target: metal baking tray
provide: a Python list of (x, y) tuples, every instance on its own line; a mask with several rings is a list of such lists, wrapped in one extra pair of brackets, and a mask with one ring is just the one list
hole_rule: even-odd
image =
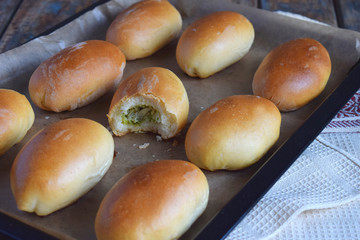
[[(345, 60), (351, 49), (344, 50), (342, 46), (337, 46), (337, 42), (342, 40), (334, 40), (333, 36), (341, 33), (345, 36), (349, 35), (349, 40), (360, 38), (360, 33), (323, 26), (307, 25), (299, 21), (265, 11), (239, 6), (234, 7), (230, 4), (218, 4), (214, 1), (204, 8), (202, 13), (196, 12), (193, 16), (191, 11), (182, 11), (184, 22), (184, 28), (193, 20), (204, 14), (216, 10), (233, 10), (241, 12), (253, 22), (256, 33), (255, 42), (253, 48), (245, 59), (212, 77), (208, 80), (191, 79), (179, 70), (175, 68), (171, 69), (182, 79), (189, 95), (190, 103), (195, 102), (192, 106), (187, 127), (183, 131), (182, 135), (177, 138), (179, 145), (174, 148), (172, 140), (161, 142), (163, 148), (172, 150), (161, 156), (184, 159), (183, 142), (186, 131), (190, 123), (198, 113), (217, 100), (233, 92), (234, 87), (243, 88), (239, 93), (251, 94), (251, 89), (249, 83), (249, 74), (255, 70), (264, 55), (275, 46), (291, 38), (308, 36), (320, 39), (329, 48), (333, 63), (333, 71), (327, 87), (319, 97), (299, 111), (281, 114), (285, 122), (282, 126), (281, 136), (276, 145), (256, 164), (244, 170), (228, 172), (227, 171), (205, 172), (209, 179), (211, 196), (208, 208), (181, 239), (224, 239), (290, 166), (346, 103), (360, 87), (360, 64), (357, 59)], [(22, 213), (18, 215), (10, 213), (0, 208), (0, 239), (53, 239), (62, 238), (62, 234), (38, 225), (47, 221), (47, 217), (38, 217), (34, 214)], [(154, 64), (165, 67), (169, 64), (174, 64), (174, 59), (169, 62), (166, 58), (168, 52), (173, 52), (176, 45), (176, 40), (155, 55), (156, 61), (151, 57), (134, 62), (132, 70)], [(68, 216), (73, 210), (75, 213), (74, 220), (78, 221), (76, 215), (83, 204), (89, 199), (97, 204), (102, 199), (93, 200), (94, 193), (90, 193), (90, 197), (86, 197), (63, 210)], [(43, 34), (46, 35), (69, 23), (98, 6), (107, 2), (102, 0)], [(268, 39), (267, 23), (271, 21), (278, 24), (287, 24), (284, 28), (280, 27), (275, 34), (285, 36), (272, 40)], [(154, 135), (150, 134), (140, 136), (131, 134), (124, 140), (141, 142), (154, 140)], [(227, 180), (220, 180), (221, 184), (232, 184), (222, 200), (217, 197), (225, 192), (218, 192), (219, 177)], [(130, 168), (143, 163), (144, 153), (136, 153), (140, 160), (122, 170), (120, 175), (126, 173)], [(95, 108), (109, 102), (111, 93), (94, 103)], [(211, 93), (206, 97), (200, 97), (196, 95), (200, 88)], [(83, 116), (90, 111), (91, 107), (85, 107), (77, 114)], [(72, 113), (57, 114), (59, 119), (71, 117)], [(292, 35), (286, 34), (289, 28), (295, 28), (298, 32)], [(64, 238), (77, 239), (83, 237), (69, 235)], [(54, 216), (50, 219), (61, 220), (62, 214)], [(218, 92), (217, 88), (226, 85), (224, 92)], [(98, 188), (89, 192), (97, 191), (104, 195), (105, 191)], [(113, 169), (108, 175), (113, 176), (118, 169)], [(48, 113), (40, 112), (41, 116), (47, 115), (56, 116)], [(247, 67), (244, 73), (239, 73), (243, 67)], [(114, 183), (107, 178), (102, 182)], [(32, 220), (40, 222), (32, 225)], [(245, 77), (244, 81), (237, 79)], [(84, 229), (93, 227), (85, 226)], [(14, 201), (11, 197), (8, 201)], [(120, 167), (115, 164), (114, 168)]]

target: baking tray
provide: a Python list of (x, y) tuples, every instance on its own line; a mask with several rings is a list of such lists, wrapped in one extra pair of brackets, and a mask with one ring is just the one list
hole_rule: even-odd
[[(244, 14), (254, 25), (256, 35), (253, 47), (244, 59), (208, 79), (190, 79), (176, 65), (173, 54), (176, 47), (176, 40), (154, 55), (148, 58), (127, 63), (124, 78), (144, 66), (160, 66), (169, 68), (182, 79), (190, 99), (190, 113), (187, 126), (175, 140), (168, 140), (156, 143), (155, 134), (129, 134), (122, 138), (115, 137), (116, 150), (125, 154), (118, 154), (110, 170), (96, 187), (72, 205), (46, 217), (38, 217), (34, 214), (24, 213), (16, 210), (15, 202), (11, 195), (6, 172), (1, 176), (0, 193), (3, 198), (0, 202), (0, 239), (95, 239), (92, 227), (94, 212), (103, 196), (116, 180), (136, 166), (156, 159), (186, 159), (183, 147), (185, 134), (192, 120), (203, 110), (219, 99), (233, 94), (251, 94), (251, 81), (253, 73), (266, 53), (282, 42), (299, 37), (312, 37), (322, 42), (329, 51), (333, 64), (333, 71), (326, 89), (319, 97), (303, 108), (295, 112), (282, 114), (283, 120), (280, 139), (270, 151), (256, 164), (244, 170), (232, 171), (205, 172), (210, 184), (210, 199), (208, 208), (205, 212), (184, 235), (181, 239), (222, 239), (245, 217), (248, 212), (316, 137), (341, 108), (360, 87), (360, 73), (358, 44), (359, 46), (360, 33), (305, 22), (257, 9), (245, 7), (229, 1), (210, 1), (198, 11), (198, 1), (172, 1), (182, 14), (184, 21), (184, 28), (196, 19), (215, 10), (233, 10)], [(6, 154), (0, 158), (0, 174), (10, 169), (12, 161), (18, 151), (28, 139), (40, 129), (52, 122), (70, 117), (90, 117), (108, 127), (105, 116), (113, 91), (88, 106), (74, 111), (59, 114), (46, 112), (34, 107), (37, 118), (35, 124), (22, 143), (15, 146)], [(26, 80), (36, 66), (32, 66), (32, 70), (22, 75), (14, 81), (2, 83), (0, 78), (0, 87), (9, 87), (24, 93), (27, 97)], [(42, 35), (46, 35), (74, 21), (92, 11), (95, 7), (109, 1), (101, 1)], [(151, 143), (149, 148), (141, 151), (136, 147), (145, 142)], [(126, 150), (130, 151), (128, 156)]]

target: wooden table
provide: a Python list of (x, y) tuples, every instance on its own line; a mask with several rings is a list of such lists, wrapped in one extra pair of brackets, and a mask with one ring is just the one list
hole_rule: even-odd
[[(42, 33), (50, 30), (56, 25), (82, 11), (95, 3), (101, 2), (98, 0), (78, 0), (74, 1), (68, 0), (44, 0), (40, 1), (24, 0), (0, 0), (0, 53), (16, 47), (28, 41)], [(252, 7), (255, 7), (271, 11), (283, 11), (295, 13), (329, 24), (330, 25), (360, 31), (360, 0), (230, 0), (234, 2)]]

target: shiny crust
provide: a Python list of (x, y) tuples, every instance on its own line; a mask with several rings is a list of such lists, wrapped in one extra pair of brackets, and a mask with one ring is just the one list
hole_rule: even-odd
[(111, 24), (106, 33), (106, 40), (118, 46), (125, 55), (127, 60), (132, 60), (149, 56), (157, 51), (177, 36), (181, 29), (182, 25), (182, 20), (178, 11), (166, 0), (145, 0), (132, 5), (119, 14)]
[(15, 144), (19, 142), (23, 139), (27, 132), (32, 126), (34, 122), (35, 115), (33, 110), (29, 102), (25, 96), (13, 90), (7, 89), (0, 89), (0, 155), (3, 154)]
[(247, 95), (238, 95), (225, 98), (217, 102), (198, 115), (191, 125), (187, 133), (185, 140), (185, 148), (188, 159), (196, 165), (201, 168), (213, 171), (219, 169), (238, 170), (249, 166), (253, 164), (263, 156), (277, 140), (280, 132), (281, 116), (279, 111), (275, 105), (270, 101), (264, 98)]
[(198, 20), (193, 23), (184, 31), (179, 40), (176, 51), (176, 59), (181, 69), (191, 77), (195, 77), (206, 78), (227, 67), (241, 59), (249, 50), (254, 40), (254, 29), (250, 21), (242, 15), (238, 13), (227, 11), (213, 13)]
[(122, 105), (129, 101), (133, 98), (138, 97), (146, 99), (151, 99), (152, 101), (157, 103), (157, 108), (161, 109), (164, 114), (171, 115), (171, 122), (168, 124), (173, 125), (173, 131), (166, 133), (160, 133), (164, 139), (172, 137), (179, 133), (185, 125), (187, 121), (189, 110), (189, 102), (187, 93), (181, 81), (174, 73), (167, 69), (158, 67), (151, 67), (142, 69), (122, 81), (115, 93), (111, 102), (108, 117), (109, 123), (115, 135), (120, 136), (132, 131), (129, 129), (122, 131), (118, 130), (115, 125), (117, 114)]
[(29, 84), (29, 91), (32, 101), (39, 107), (45, 110), (59, 112), (69, 110), (73, 110), (88, 104), (101, 96), (118, 84), (122, 77), (126, 61), (124, 56), (120, 50), (112, 44), (105, 41), (95, 40), (92, 40), (76, 44), (61, 51), (52, 57), (40, 64), (40, 65), (31, 76)]
[(60, 121), (53, 124), (38, 132), (23, 148), (17, 155), (12, 167), (10, 175), (11, 188), (18, 207), (21, 211), (34, 212), (38, 215), (47, 215), (70, 204), (79, 198), (94, 186), (100, 180), (112, 163), (114, 152), (114, 142), (112, 136), (105, 127), (94, 121), (86, 119), (73, 118)]
[(172, 239), (178, 239), (191, 225), (205, 209), (207, 205), (209, 192), (209, 187), (205, 176), (200, 169), (191, 163), (179, 160), (163, 160), (145, 164), (136, 168), (119, 180), (106, 195), (101, 204), (96, 217), (95, 224), (95, 228), (97, 239), (102, 240), (123, 239), (134, 240), (141, 239), (145, 240)]
[(331, 72), (331, 60), (328, 52), (322, 44), (314, 39), (304, 38), (287, 42), (279, 46), (270, 52), (264, 59), (259, 66), (253, 78), (253, 90), (254, 94), (264, 97), (274, 102), (280, 110), (285, 112), (296, 110), (305, 105), (318, 96), (322, 92), (326, 85)]

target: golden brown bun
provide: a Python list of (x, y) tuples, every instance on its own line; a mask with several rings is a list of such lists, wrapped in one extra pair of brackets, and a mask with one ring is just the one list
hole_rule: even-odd
[(27, 132), (32, 126), (34, 122), (35, 115), (33, 110), (29, 102), (25, 96), (13, 90), (7, 89), (0, 89), (0, 156), (3, 154), (15, 144), (19, 142), (23, 139)]
[(247, 167), (254, 163), (262, 157), (277, 140), (279, 136), (281, 120), (281, 116), (279, 111), (275, 105), (269, 100), (257, 96), (243, 95), (236, 95), (220, 100), (198, 115), (191, 125), (187, 133), (185, 140), (185, 148), (188, 159), (200, 168), (207, 169), (212, 171), (220, 169), (224, 169), (235, 170)]
[(157, 240), (176, 239), (181, 236), (202, 213), (205, 209), (208, 202), (209, 188), (206, 177), (198, 167), (186, 161), (176, 160), (163, 160), (145, 164), (136, 168), (118, 181), (106, 195), (101, 204), (95, 220), (95, 229), (98, 240), (112, 240), (119, 239), (136, 240), (140, 239), (145, 240)]
[(145, 0), (132, 5), (117, 16), (108, 29), (106, 35), (106, 40), (118, 46), (125, 55), (127, 60), (132, 60), (149, 56), (157, 51), (177, 36), (182, 26), (182, 20), (178, 11), (166, 0)]
[(181, 69), (191, 77), (196, 77), (205, 78), (220, 71), (241, 59), (249, 50), (254, 40), (254, 29), (250, 21), (241, 14), (229, 11), (213, 13), (194, 22), (183, 32), (177, 45), (176, 54), (177, 61)]
[(295, 110), (305, 105), (319, 95), (325, 87), (329, 78), (331, 71), (331, 62), (329, 54), (323, 45), (314, 39), (303, 38), (290, 41), (283, 44), (274, 49), (267, 55), (259, 66), (254, 76), (253, 83), (253, 91), (255, 95), (264, 97), (274, 102), (281, 111), (290, 111)]
[[(108, 115), (109, 124), (115, 135), (120, 136), (124, 135), (129, 132), (142, 132), (147, 131), (160, 134), (162, 138), (167, 139), (172, 137), (179, 133), (185, 125), (187, 121), (189, 109), (189, 103), (186, 91), (180, 79), (174, 73), (167, 69), (158, 67), (145, 68), (140, 70), (121, 82), (113, 97)], [(128, 124), (129, 117), (123, 118), (130, 115), (131, 110), (138, 106), (144, 107), (136, 112), (137, 115), (145, 107), (155, 109), (158, 113), (156, 116), (157, 121), (149, 121), (146, 116), (140, 124)]]
[(120, 50), (112, 44), (105, 41), (95, 40), (82, 42), (61, 51), (41, 64), (32, 75), (29, 84), (29, 91), (32, 101), (39, 107), (45, 110), (58, 112), (75, 109), (85, 105), (97, 99), (119, 83), (122, 77), (126, 61), (124, 56)]
[(26, 144), (16, 157), (11, 170), (10, 178), (12, 191), (18, 207), (21, 211), (34, 212), (41, 216), (49, 214), (72, 203), (93, 187), (104, 175), (112, 163), (114, 152), (114, 144), (112, 136), (105, 127), (94, 121), (86, 119), (74, 118), (60, 121), (53, 124), (40, 131)]

